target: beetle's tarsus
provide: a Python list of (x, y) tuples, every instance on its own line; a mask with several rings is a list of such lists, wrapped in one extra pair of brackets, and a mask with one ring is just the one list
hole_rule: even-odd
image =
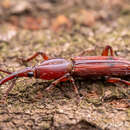
[(70, 82), (72, 83), (74, 91), (75, 91), (76, 95), (79, 95), (79, 92), (74, 80), (72, 76), (70, 78)]

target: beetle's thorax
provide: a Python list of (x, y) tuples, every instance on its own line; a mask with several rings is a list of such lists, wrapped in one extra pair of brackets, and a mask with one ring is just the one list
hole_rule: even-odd
[(64, 59), (52, 59), (45, 61), (40, 64), (41, 65), (35, 66), (35, 77), (38, 78), (46, 80), (49, 80), (56, 79), (66, 74), (67, 73), (71, 72), (72, 68), (72, 63)]

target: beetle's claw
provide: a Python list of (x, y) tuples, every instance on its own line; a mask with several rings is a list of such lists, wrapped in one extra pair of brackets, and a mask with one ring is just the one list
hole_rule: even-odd
[(54, 85), (52, 83), (50, 86), (45, 89), (45, 91), (49, 91), (53, 89), (54, 87)]
[(26, 60), (22, 59), (24, 58), (19, 58), (18, 56), (17, 61), (22, 65), (28, 66), (27, 65)]

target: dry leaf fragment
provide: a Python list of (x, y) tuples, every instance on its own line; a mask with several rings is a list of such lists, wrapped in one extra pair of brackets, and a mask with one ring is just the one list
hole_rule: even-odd
[(56, 17), (52, 22), (52, 27), (51, 28), (55, 31), (57, 31), (63, 26), (67, 27), (69, 30), (71, 27), (71, 23), (69, 19), (65, 16), (64, 15), (60, 15)]
[(3, 1), (2, 2), (2, 6), (7, 9), (11, 7), (11, 1), (9, 0), (5, 0)]
[(26, 17), (24, 22), (23, 25), (24, 28), (27, 29), (33, 30), (37, 30), (41, 28), (42, 18), (41, 17), (37, 18), (32, 17), (28, 16), (29, 17)]
[(80, 24), (82, 24), (90, 27), (94, 25), (96, 21), (96, 16), (94, 11), (89, 11), (91, 10), (88, 11), (84, 9), (80, 10), (80, 15), (78, 19), (79, 19)]

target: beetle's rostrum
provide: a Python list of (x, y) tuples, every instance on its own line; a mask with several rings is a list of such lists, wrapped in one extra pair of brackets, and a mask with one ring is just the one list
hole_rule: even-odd
[[(36, 56), (41, 55), (45, 61), (44, 61), (39, 65), (32, 67), (28, 67), (24, 69), (13, 73), (0, 69), (0, 71), (1, 71), (8, 74), (9, 75), (1, 80), (0, 81), (0, 85), (1, 85), (10, 80), (15, 78), (22, 77), (32, 77), (41, 79), (46, 80), (54, 80), (52, 83), (46, 90), (50, 90), (52, 88), (57, 84), (60, 82), (69, 80), (72, 82), (74, 89), (77, 95), (78, 94), (78, 90), (75, 84), (74, 79), (73, 77), (77, 76), (79, 77), (88, 78), (92, 76), (92, 77), (103, 76), (105, 77), (107, 82), (115, 83), (120, 82), (121, 82), (127, 85), (130, 85), (130, 82), (125, 80), (120, 79), (121, 77), (126, 76), (130, 76), (130, 61), (125, 60), (122, 58), (117, 57), (113, 56), (113, 51), (111, 46), (107, 45), (104, 49), (102, 53), (102, 56), (79, 56), (71, 58), (71, 60), (69, 61), (65, 59), (61, 58), (51, 59), (44, 53), (40, 52), (38, 52), (29, 58), (25, 60), (22, 59), (23, 62), (27, 62), (35, 58)], [(11, 85), (11, 89), (10, 87), (5, 94), (6, 97), (13, 87)], [(110, 49), (110, 56), (108, 56), (109, 52)]]

